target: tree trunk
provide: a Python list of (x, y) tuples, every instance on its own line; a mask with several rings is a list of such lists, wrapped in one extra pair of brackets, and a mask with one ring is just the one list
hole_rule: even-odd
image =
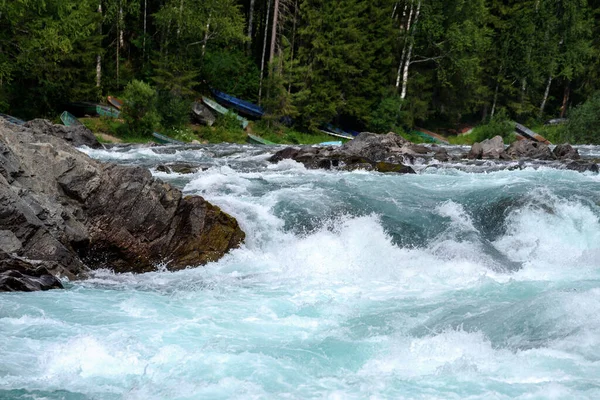
[(146, 45), (147, 25), (147, 0), (144, 0), (144, 16), (143, 27), (144, 31), (143, 32), (144, 36), (143, 37), (143, 62), (145, 62), (146, 54)]
[(202, 59), (204, 59), (205, 54), (208, 40), (209, 36), (210, 25), (210, 21), (212, 16), (212, 12), (209, 16), (206, 27), (206, 29), (203, 41), (201, 55)]
[(498, 79), (495, 90), (491, 114), (490, 114), (492, 118), (495, 116), (495, 112), (496, 110), (498, 97), (499, 91), (499, 86), (500, 84), (499, 79)]
[(552, 82), (553, 80), (553, 76), (551, 75), (550, 74), (544, 95), (543, 100), (540, 107), (539, 116), (540, 120), (543, 116), (543, 114), (546, 106), (550, 91)]
[[(402, 86), (401, 99), (403, 100), (406, 98), (408, 85), (409, 72), (409, 68), (411, 63), (412, 52), (414, 44), (414, 40), (411, 40), (408, 50), (405, 63), (403, 69)], [(418, 25), (418, 21), (420, 12), (421, 4), (421, 0), (418, 0), (417, 10), (416, 11), (413, 25), (412, 30), (415, 31)]]
[(252, 45), (253, 25), (254, 9), (255, 4), (255, 0), (250, 0), (250, 6), (248, 20), (248, 34), (247, 32), (248, 42), (247, 47), (249, 51), (250, 50)]
[[(277, 40), (277, 31), (279, 11), (279, 0), (274, 0), (273, 15), (272, 27), (271, 38), (270, 50), (269, 61), (271, 63), (274, 61), (276, 44)], [(271, 73), (273, 70), (268, 71)]]
[[(96, 57), (96, 85), (99, 89), (101, 87), (102, 69), (101, 63), (102, 57), (99, 53)], [(99, 24), (98, 28), (98, 32), (101, 37), (102, 33), (102, 5), (103, 4), (99, 3), (97, 12), (99, 13), (101, 17), (101, 21)]]
[(268, 37), (268, 33), (270, 10), (271, 0), (267, 0), (267, 12), (265, 22), (264, 36), (261, 63), (260, 83), (259, 86), (259, 105), (261, 104), (262, 96), (262, 88), (264, 75), (264, 71), (266, 51)]
[[(179, 19), (177, 31), (177, 37), (179, 38), (181, 31), (182, 20), (183, 18), (184, 0), (182, 0), (180, 1), (179, 14)], [(210, 20), (210, 17), (209, 18)]]
[(570, 95), (570, 81), (568, 81), (566, 86), (565, 87), (563, 98), (563, 102), (561, 107), (560, 118), (564, 118), (566, 114), (567, 107)]
[[(397, 74), (396, 85), (396, 89), (399, 90), (400, 86), (402, 73), (404, 64), (406, 60), (406, 53), (408, 45), (410, 38), (410, 31), (412, 20), (414, 8), (414, 0), (411, 0), (411, 6), (407, 22), (404, 28), (405, 34), (405, 40), (403, 48), (401, 55), (401, 60), (398, 69)], [(406, 15), (406, 10), (409, 4), (407, 3), (404, 10), (403, 17), (407, 16)]]
[[(293, 65), (294, 60), (295, 56), (295, 47), (296, 33), (297, 19), (298, 5), (298, 1), (296, 0), (294, 2), (294, 15), (293, 20), (292, 35), (291, 48), (290, 63)], [(288, 94), (290, 94), (292, 85), (291, 80), (288, 85)]]

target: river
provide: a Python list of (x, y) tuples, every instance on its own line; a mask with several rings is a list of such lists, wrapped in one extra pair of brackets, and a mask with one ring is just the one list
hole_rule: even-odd
[[(97, 271), (89, 281), (65, 282), (66, 291), (0, 294), (0, 399), (493, 399), (600, 398), (600, 176), (542, 167), (499, 171), (483, 166), (475, 173), (463, 168), (421, 168), (417, 175), (384, 175), (379, 173), (308, 170), (289, 159), (273, 166), (266, 161), (273, 149), (247, 145), (208, 145), (191, 148), (136, 148), (84, 151), (99, 160), (148, 166), (156, 176), (192, 195), (201, 195), (238, 219), (247, 236), (246, 244), (215, 263), (178, 272), (159, 271), (140, 275), (116, 275), (107, 270)], [(154, 170), (159, 163), (188, 161), (205, 166), (203, 171), (190, 175), (170, 175)], [(579, 150), (591, 157), (600, 155), (600, 148), (588, 146)]]

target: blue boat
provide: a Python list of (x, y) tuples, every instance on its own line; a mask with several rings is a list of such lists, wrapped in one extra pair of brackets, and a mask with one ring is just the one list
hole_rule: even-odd
[(219, 91), (213, 89), (212, 92), (217, 101), (223, 105), (229, 108), (233, 108), (239, 112), (246, 115), (251, 117), (260, 118), (264, 116), (265, 112), (264, 108), (250, 102), (239, 99), (235, 97)]
[(13, 124), (18, 125), (24, 125), (26, 122), (17, 118), (13, 117), (9, 115), (3, 114), (0, 113), (0, 117), (4, 119)]
[(347, 132), (330, 124), (326, 124), (326, 130), (333, 133), (346, 137), (355, 137), (357, 136), (361, 133), (353, 130), (351, 130)]
[(161, 144), (170, 144), (179, 145), (183, 145), (186, 143), (171, 138), (169, 137), (153, 131), (152, 135), (157, 142)]
[(324, 142), (317, 144), (320, 146), (331, 146), (338, 147), (343, 145), (343, 142), (341, 141), (330, 141), (328, 142)]

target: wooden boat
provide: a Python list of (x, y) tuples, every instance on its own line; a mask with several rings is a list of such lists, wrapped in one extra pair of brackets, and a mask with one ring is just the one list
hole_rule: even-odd
[(520, 134), (528, 139), (543, 143), (550, 145), (552, 143), (542, 136), (536, 133), (523, 125), (516, 122), (515, 127), (516, 133)]
[(192, 106), (192, 114), (195, 119), (200, 122), (208, 126), (212, 126), (215, 122), (216, 118), (209, 108), (200, 102), (194, 102)]
[(445, 137), (433, 132), (427, 130), (422, 128), (417, 127), (416, 130), (416, 134), (424, 138), (424, 139), (428, 138), (433, 139), (433, 142), (436, 142), (444, 144), (449, 144), (448, 140)]
[(249, 134), (247, 136), (247, 140), (248, 142), (253, 144), (270, 145), (274, 145), (277, 143), (272, 142), (255, 135)]
[(181, 145), (185, 144), (185, 143), (161, 134), (153, 131), (152, 135), (157, 142), (163, 144), (172, 144)]
[(83, 126), (83, 124), (73, 115), (67, 111), (64, 111), (60, 116), (60, 118), (64, 125), (69, 127), (78, 126)]
[(260, 118), (266, 113), (263, 107), (257, 105), (247, 101), (239, 99), (235, 97), (219, 91), (213, 89), (212, 92), (217, 101), (227, 107), (232, 108), (236, 110), (241, 113), (251, 117)]
[(0, 113), (0, 117), (15, 125), (24, 125), (26, 122), (22, 120), (12, 116)]
[(322, 132), (330, 136), (344, 139), (349, 140), (353, 140), (354, 138), (353, 136), (345, 135), (332, 132), (331, 132), (327, 130), (319, 130)]
[(103, 116), (114, 118), (119, 118), (120, 116), (120, 111), (116, 110), (115, 109), (108, 106), (98, 105), (96, 105), (96, 111), (98, 115)]
[(215, 111), (220, 114), (224, 115), (230, 112), (240, 121), (242, 128), (245, 129), (248, 125), (248, 120), (232, 112), (226, 108), (222, 106), (216, 102), (206, 97), (202, 98), (203, 103), (211, 109)]
[(123, 101), (119, 99), (112, 96), (108, 96), (107, 99), (108, 103), (112, 106), (118, 110), (122, 110), (121, 109), (123, 105)]

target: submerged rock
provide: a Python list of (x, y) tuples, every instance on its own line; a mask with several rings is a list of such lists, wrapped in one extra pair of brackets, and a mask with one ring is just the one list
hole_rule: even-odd
[[(48, 271), (53, 274), (61, 274), (71, 278), (84, 276), (89, 268), (110, 268), (118, 272), (144, 272), (154, 270), (159, 263), (172, 270), (201, 265), (218, 259), (231, 249), (240, 245), (245, 237), (236, 220), (200, 197), (184, 197), (180, 191), (152, 177), (147, 169), (102, 163), (91, 159), (58, 136), (44, 134), (41, 127), (48, 124), (37, 123), (37, 129), (16, 127), (0, 122), (0, 250), (25, 258), (49, 263)], [(60, 131), (54, 125), (50, 132)]]

